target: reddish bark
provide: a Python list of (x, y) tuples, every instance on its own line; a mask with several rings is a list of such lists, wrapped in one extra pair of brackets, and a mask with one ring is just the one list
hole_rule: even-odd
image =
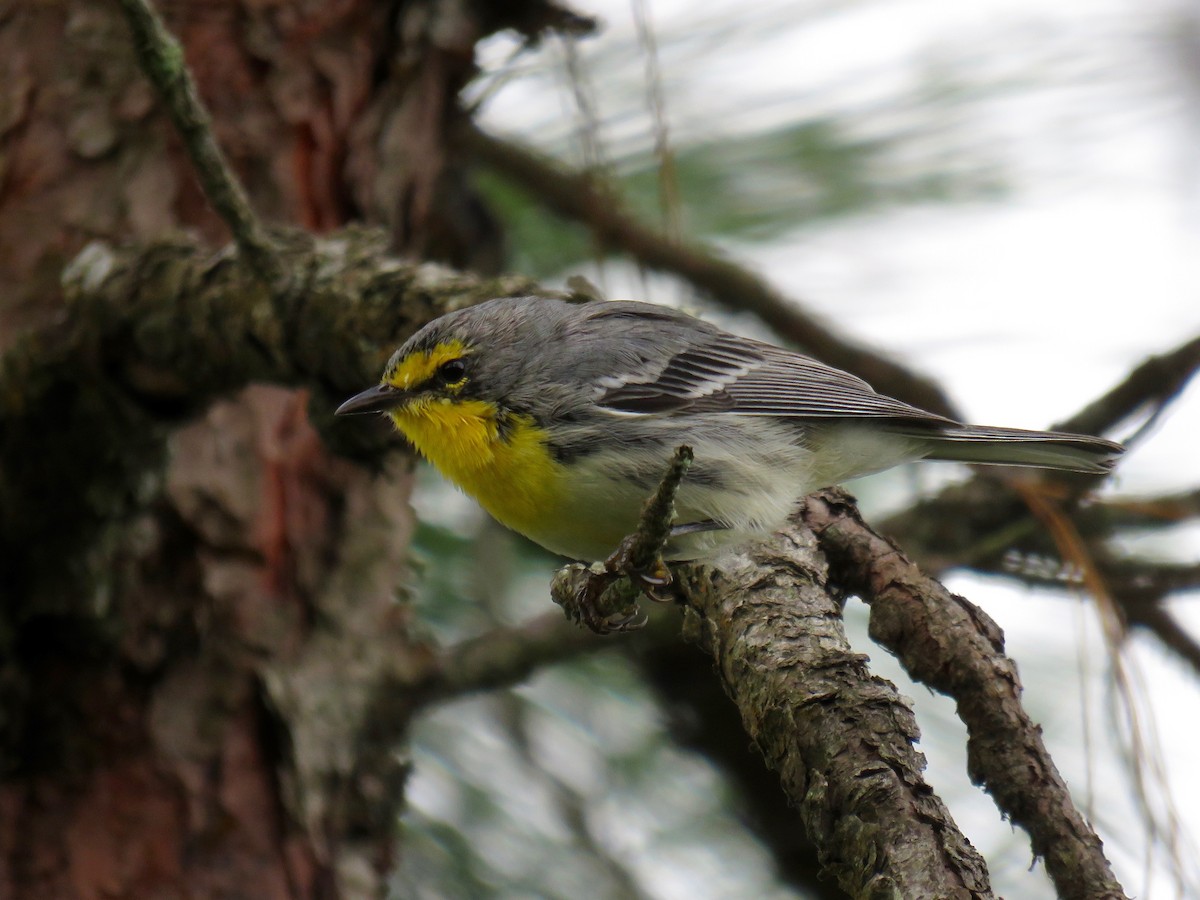
[[(393, 594), (403, 573), (403, 557), (354, 528), (367, 520), (400, 548), (408, 527), (404, 477), (381, 493), (369, 475), (328, 455), (307, 423), (305, 395), (254, 388), (171, 438), (169, 468), (134, 520), (114, 525), (118, 546), (105, 548), (93, 594), (15, 608), (5, 679), (21, 702), (5, 728), (5, 780), (0, 786), (0, 895), (17, 898), (223, 896), (310, 897), (337, 893), (345, 865), (380, 879), (390, 857), (391, 823), (346, 849), (353, 786), (357, 680), (336, 669), (340, 658), (379, 662), (356, 648), (325, 651), (333, 620), (349, 645), (393, 628)], [(80, 2), (18, 4), (0, 14), (0, 350), (24, 327), (61, 315), (58, 279), (62, 267), (88, 240), (138, 241), (181, 227), (200, 232), (218, 246), (226, 239), (133, 56), (128, 32), (117, 6)], [(354, 195), (370, 193), (366, 180), (346, 177), (348, 158), (367, 171), (384, 171), (377, 128), (363, 122), (383, 59), (395, 50), (390, 5), (358, 0), (333, 4), (175, 3), (165, 10), (214, 118), (217, 135), (265, 220), (325, 231), (363, 211)], [(329, 722), (304, 704), (337, 687), (346, 694), (345, 719)], [(347, 535), (377, 553), (339, 575)], [(331, 746), (340, 745), (350, 762), (335, 766)], [(405, 641), (381, 643), (402, 657)], [(381, 803), (394, 813), (400, 792)]]

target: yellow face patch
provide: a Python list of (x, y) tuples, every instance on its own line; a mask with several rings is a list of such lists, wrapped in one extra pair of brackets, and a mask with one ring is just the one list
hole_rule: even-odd
[(438, 386), (447, 390), (421, 392), (421, 387), (435, 377), (440, 367), (469, 353), (462, 341), (450, 340), (407, 356), (385, 374), (383, 382), (404, 391), (417, 391), (388, 413), (396, 427), (443, 475), (476, 500), (500, 522), (521, 533), (537, 535), (548, 517), (554, 517), (564, 485), (565, 471), (548, 450), (544, 432), (529, 417), (503, 413), (494, 402), (464, 396), (458, 391), (467, 381)]
[(467, 348), (461, 341), (451, 340), (436, 345), (431, 350), (412, 353), (402, 360), (396, 367), (385, 374), (384, 382), (394, 387), (404, 390), (409, 390), (424, 383), (434, 376), (440, 366), (449, 361), (461, 358), (467, 354)]

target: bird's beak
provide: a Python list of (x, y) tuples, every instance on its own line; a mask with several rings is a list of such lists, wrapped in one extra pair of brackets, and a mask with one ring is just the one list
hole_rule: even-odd
[(365, 390), (347, 400), (337, 408), (334, 415), (364, 414), (378, 412), (385, 412), (402, 404), (406, 392), (385, 383)]

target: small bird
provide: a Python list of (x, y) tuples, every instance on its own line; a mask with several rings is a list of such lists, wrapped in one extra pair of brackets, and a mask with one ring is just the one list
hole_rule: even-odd
[(677, 524), (663, 555), (669, 560), (701, 559), (780, 527), (801, 497), (814, 490), (919, 459), (1037, 467), (1101, 475), (1109, 471), (1124, 448), (1107, 440), (1083, 435), (966, 425), (875, 392), (865, 381), (806, 356), (731, 333), (674, 309), (641, 302), (607, 301), (582, 304), (535, 297), (499, 298), (439, 317), (412, 336), (390, 359), (380, 383), (343, 402), (336, 414), (383, 412), (424, 457), (500, 522), (557, 554), (580, 560), (604, 559), (636, 527), (643, 504), (662, 478), (677, 446), (693, 447), (694, 461), (676, 496)]

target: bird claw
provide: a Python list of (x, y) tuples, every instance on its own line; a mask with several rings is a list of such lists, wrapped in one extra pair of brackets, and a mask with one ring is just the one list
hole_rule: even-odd
[(657, 555), (648, 569), (639, 568), (629, 559), (628, 548), (623, 545), (603, 563), (587, 567), (581, 565), (568, 567), (560, 573), (580, 580), (572, 582), (577, 586), (565, 594), (569, 599), (564, 603), (560, 598), (565, 593), (552, 588), (552, 593), (570, 618), (597, 634), (623, 633), (637, 630), (647, 625), (648, 617), (638, 606), (637, 598), (643, 596), (657, 603), (669, 602), (675, 598), (669, 589), (675, 580), (662, 557)]
[(654, 602), (659, 603), (671, 602), (674, 598), (674, 592), (666, 590), (672, 586), (674, 580), (672, 574), (664, 561), (659, 557), (655, 559), (652, 570), (642, 571), (627, 569), (623, 573), (640, 589), (641, 594)]
[(646, 625), (649, 618), (641, 612), (637, 601), (640, 595), (659, 603), (674, 600), (673, 577), (661, 553), (671, 534), (671, 521), (674, 516), (674, 495), (692, 460), (690, 447), (680, 445), (658, 489), (644, 507), (638, 529), (623, 540), (617, 548), (604, 562), (588, 566), (576, 565), (560, 570), (551, 588), (552, 595), (570, 618), (601, 634), (636, 630)]
[(597, 634), (603, 635), (628, 632), (640, 629), (646, 624), (647, 618), (635, 602), (611, 613), (605, 608), (609, 605), (602, 602), (603, 595), (616, 580), (611, 576), (591, 576), (587, 584), (577, 599), (576, 608), (570, 612), (575, 620)]
[(644, 628), (648, 621), (648, 616), (635, 605), (632, 610), (624, 614), (614, 614), (603, 619), (598, 628), (593, 626), (593, 630), (602, 634), (630, 632)]
[(589, 566), (577, 564), (562, 569), (555, 577), (551, 590), (552, 596), (570, 619), (598, 634), (610, 634), (636, 630), (646, 625), (646, 619), (636, 603), (636, 592), (630, 589), (630, 584), (621, 585), (621, 573), (609, 570), (606, 563)]
[[(630, 558), (630, 545), (625, 541), (602, 565), (602, 571), (591, 573), (580, 609), (590, 609), (591, 613), (584, 621), (585, 625), (598, 633), (626, 632), (640, 629), (648, 623), (648, 617), (638, 606), (636, 598), (639, 594), (657, 603), (670, 602), (674, 597), (667, 589), (673, 584), (673, 576), (660, 554), (655, 556), (649, 568), (638, 567)], [(611, 589), (620, 591), (619, 583), (624, 577), (633, 588), (633, 594), (621, 597), (624, 603), (619, 612), (607, 615), (598, 614), (602, 596)]]
[(654, 560), (651, 570), (640, 570), (625, 569), (624, 574), (641, 583), (644, 587), (653, 588), (660, 588), (668, 586), (672, 583), (672, 576), (664, 561), (659, 557)]

